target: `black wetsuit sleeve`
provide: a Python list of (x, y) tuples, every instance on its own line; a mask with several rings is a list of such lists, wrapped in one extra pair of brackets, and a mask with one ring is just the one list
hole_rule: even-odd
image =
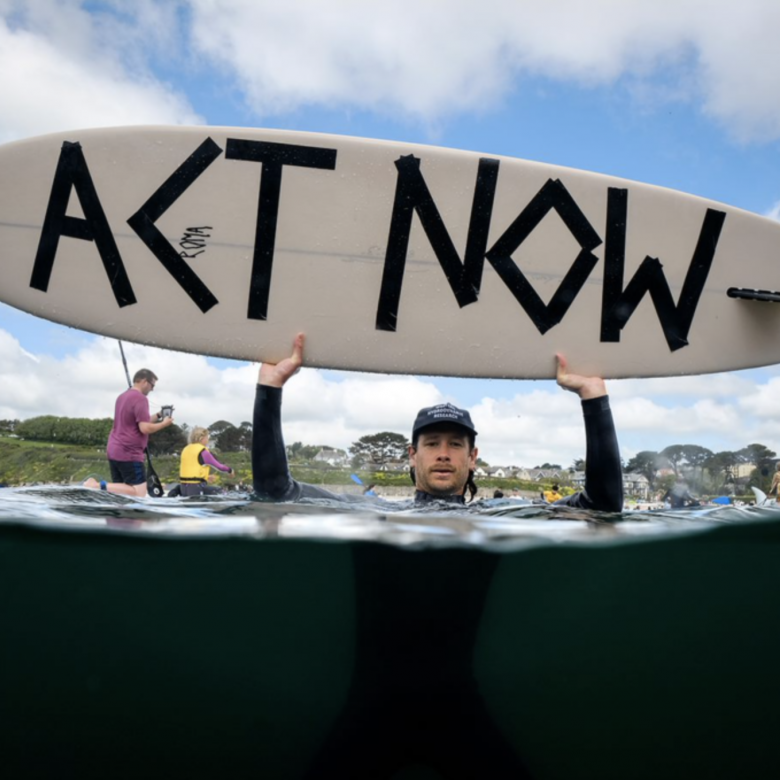
[(559, 500), (554, 503), (584, 508), (615, 512), (621, 511), (623, 506), (623, 493), (622, 470), (616, 433), (608, 396), (603, 396), (598, 398), (583, 400), (582, 404), (586, 435), (586, 457), (585, 486), (583, 491)]
[(322, 488), (294, 480), (289, 471), (281, 424), (281, 411), (282, 389), (258, 384), (256, 390), (253, 418), (252, 461), (254, 494), (260, 499), (278, 501), (296, 501), (302, 498), (325, 498), (340, 501), (349, 501), (358, 497), (335, 494)]

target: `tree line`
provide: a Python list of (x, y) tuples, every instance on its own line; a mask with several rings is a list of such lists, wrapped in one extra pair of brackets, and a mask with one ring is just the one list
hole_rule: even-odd
[[(777, 459), (775, 451), (759, 443), (753, 443), (739, 450), (714, 452), (697, 444), (671, 445), (660, 451), (641, 451), (624, 465), (626, 471), (640, 473), (646, 477), (652, 491), (668, 487), (668, 483), (683, 480), (695, 491), (702, 493), (721, 491), (742, 484), (746, 487), (753, 486), (766, 490), (770, 484)], [(755, 467), (749, 477), (740, 478), (738, 474), (740, 465), (751, 464)], [(670, 469), (672, 473), (667, 477), (658, 476), (662, 469)]]
[[(639, 473), (646, 477), (652, 491), (668, 487), (668, 483), (685, 479), (693, 490), (712, 492), (738, 483), (737, 471), (740, 465), (753, 464), (755, 469), (749, 478), (742, 478), (742, 482), (766, 489), (771, 479), (777, 459), (775, 451), (760, 443), (753, 443), (739, 450), (715, 452), (695, 444), (674, 444), (660, 451), (641, 451), (624, 465), (624, 471)], [(105, 448), (112, 425), (112, 418), (90, 419), (45, 415), (21, 420), (0, 420), (0, 435), (14, 435), (26, 440)], [(349, 449), (353, 466), (359, 464), (376, 467), (405, 458), (410, 441), (401, 434), (386, 431), (361, 437)], [(252, 423), (243, 421), (238, 427), (223, 419), (209, 425), (210, 447), (225, 452), (249, 451), (252, 444)], [(190, 430), (186, 424), (174, 424), (152, 435), (150, 440), (152, 452), (158, 454), (176, 454), (186, 446)], [(287, 448), (292, 461), (310, 461), (323, 447), (295, 442)], [(573, 470), (583, 470), (586, 463), (577, 458), (572, 465)], [(664, 477), (658, 474), (665, 469), (671, 470), (671, 475)]]
[[(61, 417), (50, 415), (44, 415), (21, 420), (0, 420), (0, 435), (13, 435), (25, 440), (101, 448), (105, 448), (113, 422), (112, 418), (93, 419)], [(225, 452), (245, 451), (251, 449), (252, 433), (252, 424), (244, 421), (237, 427), (223, 419), (209, 425), (210, 441), (209, 446)], [(186, 424), (174, 424), (151, 435), (150, 440), (150, 451), (161, 455), (178, 453), (187, 445), (190, 429)]]
[[(753, 443), (739, 450), (715, 452), (702, 446), (691, 444), (673, 444), (660, 451), (642, 451), (623, 465), (624, 472), (640, 473), (647, 478), (651, 491), (664, 491), (677, 481), (686, 481), (690, 489), (701, 494), (743, 488), (746, 492), (751, 485), (767, 491), (771, 482), (777, 459), (775, 451), (760, 443)], [(362, 465), (378, 467), (387, 463), (404, 459), (410, 442), (402, 435), (388, 431), (362, 437), (349, 448), (353, 467)], [(570, 471), (584, 471), (585, 459), (576, 458), (570, 467)], [(740, 465), (751, 464), (755, 467), (749, 476), (739, 477)], [(534, 468), (564, 471), (559, 464), (545, 463)], [(312, 448), (311, 458), (321, 448)], [(299, 442), (292, 446), (306, 450)], [(480, 458), (479, 465), (488, 466)]]
[(112, 418), (93, 419), (61, 417), (46, 415), (22, 420), (0, 420), (0, 433), (7, 435), (14, 435), (26, 440), (44, 442), (50, 442), (81, 446), (105, 446), (112, 424)]

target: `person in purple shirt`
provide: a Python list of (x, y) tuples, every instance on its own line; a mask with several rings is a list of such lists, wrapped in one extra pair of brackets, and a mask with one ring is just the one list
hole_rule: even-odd
[(119, 494), (142, 497), (147, 496), (147, 481), (144, 457), (149, 435), (173, 424), (173, 417), (163, 417), (161, 410), (155, 414), (155, 422), (151, 421), (147, 396), (155, 388), (158, 378), (150, 369), (141, 369), (133, 376), (133, 385), (117, 398), (113, 425), (108, 440), (107, 455), (111, 472), (111, 482), (101, 481), (90, 478), (84, 482), (84, 487), (97, 488)]

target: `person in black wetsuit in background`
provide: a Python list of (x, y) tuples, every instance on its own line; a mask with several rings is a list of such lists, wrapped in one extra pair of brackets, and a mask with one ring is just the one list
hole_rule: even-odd
[(682, 482), (678, 482), (664, 494), (663, 498), (664, 502), (669, 502), (671, 508), (676, 509), (690, 507), (700, 507), (702, 503), (691, 494), (686, 483)]
[[(414, 423), (409, 451), (412, 479), (416, 486), (415, 503), (435, 501), (464, 503), (467, 489), (472, 495), (477, 491), (472, 479), (478, 453), (475, 443), (476, 431), (468, 412), (448, 404), (421, 409)], [(360, 502), (364, 497), (345, 494), (337, 494), (320, 487), (295, 481), (289, 472), (281, 427), (282, 387), (303, 363), (304, 335), (296, 336), (292, 356), (275, 364), (262, 364), (259, 374), (254, 410), (252, 459), (254, 492), (258, 498), (279, 501), (294, 501), (304, 498), (322, 498)], [(560, 386), (577, 394), (582, 402), (587, 441), (585, 486), (583, 491), (561, 499), (554, 504), (606, 511), (621, 511), (623, 503), (622, 475), (618, 445), (604, 379), (569, 373), (566, 359), (558, 354), (557, 382)]]
[[(502, 734), (481, 694), (474, 661), (476, 639), (500, 555), (479, 550), (453, 547), (431, 550), (408, 550), (384, 543), (356, 543), (351, 546), (355, 593), (354, 670), (344, 705), (307, 772), (306, 780), (389, 780), (404, 769), (425, 767), (446, 780), (528, 780), (533, 777), (518, 750), (523, 735)], [(477, 454), (476, 433), (469, 413), (448, 404), (422, 409), (415, 420), (409, 452), (417, 506), (463, 505), (467, 488), (472, 493)], [(261, 366), (255, 400), (252, 455), (254, 491), (258, 498), (279, 501), (320, 498), (363, 504), (365, 496), (340, 495), (293, 479), (289, 473), (281, 428), (281, 388), (303, 363), (304, 335), (297, 336), (291, 358)], [(587, 436), (586, 489), (556, 503), (599, 510), (620, 511), (623, 502), (620, 458), (604, 381), (568, 373), (565, 358), (558, 356), (558, 385), (581, 396)]]

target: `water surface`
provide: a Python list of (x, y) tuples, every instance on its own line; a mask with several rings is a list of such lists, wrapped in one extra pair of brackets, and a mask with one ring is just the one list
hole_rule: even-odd
[(437, 547), (463, 546), (507, 551), (544, 543), (592, 544), (704, 531), (726, 524), (736, 524), (759, 520), (780, 519), (780, 509), (773, 501), (771, 506), (714, 506), (677, 510), (652, 510), (609, 513), (535, 503), (520, 499), (484, 499), (460, 507), (442, 503), (421, 507), (409, 501), (382, 500), (345, 503), (319, 499), (293, 503), (258, 502), (246, 494), (232, 493), (211, 497), (136, 499), (77, 487), (37, 486), (0, 490), (0, 523), (20, 523), (49, 529), (103, 531), (178, 538), (236, 536), (259, 540), (276, 538), (383, 542), (401, 546)]
[(0, 751), (7, 777), (107, 778), (383, 778), (532, 778), (536, 780), (675, 780), (780, 777), (778, 698), (780, 694), (780, 512), (775, 508), (728, 507), (608, 514), (498, 499), (457, 508), (381, 501), (369, 505), (320, 502), (289, 504), (260, 503), (238, 494), (209, 499), (129, 499), (79, 487), (0, 489)]

